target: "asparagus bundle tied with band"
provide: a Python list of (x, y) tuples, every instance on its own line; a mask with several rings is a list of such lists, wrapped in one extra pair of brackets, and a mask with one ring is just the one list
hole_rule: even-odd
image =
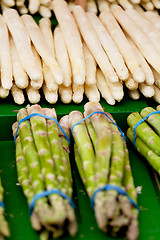
[[(114, 236), (122, 236), (133, 240), (138, 238), (138, 211), (136, 203), (137, 196), (131, 171), (126, 143), (120, 132), (118, 127), (112, 117), (109, 113), (105, 113), (100, 103), (90, 102), (85, 104), (84, 109), (85, 109), (84, 114), (78, 111), (72, 111), (69, 115), (69, 125), (73, 135), (75, 159), (79, 173), (89, 197), (91, 200), (94, 210), (97, 223), (100, 229)], [(121, 194), (125, 192), (126, 194)]]
[[(136, 148), (141, 155), (146, 158), (146, 159), (153, 168), (160, 174), (160, 147), (159, 149), (160, 143), (160, 129), (159, 125), (160, 121), (160, 112), (156, 112), (160, 110), (160, 105), (157, 106), (157, 111), (153, 108), (151, 107), (147, 107), (143, 109), (140, 113), (136, 112), (133, 113), (128, 116), (127, 120), (129, 127), (127, 131), (127, 135), (131, 142), (133, 142)], [(142, 123), (138, 122), (141, 121)]]
[[(24, 108), (19, 110), (17, 117), (17, 121), (12, 126), (14, 138), (16, 136), (16, 161), (18, 177), (19, 182), (27, 199), (30, 210), (32, 227), (36, 230), (41, 232), (41, 239), (47, 239), (51, 234), (54, 237), (58, 237), (67, 232), (73, 237), (77, 231), (77, 225), (73, 207), (68, 199), (72, 199), (72, 181), (71, 170), (69, 162), (69, 144), (65, 138), (64, 134), (59, 127), (57, 122), (52, 119), (57, 119), (56, 113), (54, 109), (42, 108), (38, 105), (32, 105), (26, 109)], [(69, 140), (70, 134), (67, 115), (60, 120), (60, 123), (66, 131), (67, 136)], [(30, 119), (24, 121), (21, 120), (25, 117), (34, 113), (39, 114), (31, 117)], [(40, 196), (33, 206), (34, 197), (40, 195)], [(20, 124), (16, 135), (18, 123), (19, 121), (23, 121)], [(54, 191), (52, 194), (42, 194), (47, 192)], [(49, 120), (41, 116), (43, 115), (51, 118)]]

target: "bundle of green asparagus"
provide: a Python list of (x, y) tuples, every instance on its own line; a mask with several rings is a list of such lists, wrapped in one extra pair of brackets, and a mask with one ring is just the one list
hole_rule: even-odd
[(4, 240), (4, 237), (8, 237), (10, 236), (10, 232), (9, 228), (8, 223), (5, 218), (4, 213), (5, 215), (5, 211), (3, 201), (3, 196), (4, 190), (2, 186), (1, 177), (0, 179), (0, 240)]
[[(151, 107), (145, 107), (140, 113), (136, 112), (133, 113), (128, 116), (127, 120), (129, 127), (127, 131), (127, 135), (131, 142), (133, 142), (136, 148), (141, 155), (145, 157), (151, 166), (160, 174), (160, 122), (160, 113), (157, 113), (155, 109)], [(157, 106), (157, 111), (159, 111), (160, 109), (160, 105)], [(144, 121), (140, 124), (139, 125), (139, 121)]]
[[(100, 229), (114, 236), (121, 236), (126, 237), (131, 240), (137, 239), (139, 231), (138, 228), (138, 211), (136, 203), (137, 196), (131, 171), (128, 152), (125, 140), (121, 135), (119, 129), (111, 115), (108, 113), (103, 114), (105, 112), (99, 103), (89, 102), (84, 105), (84, 115), (78, 111), (72, 111), (69, 115), (69, 125), (73, 135), (74, 145), (75, 159), (79, 173), (89, 197), (92, 200), (97, 223)], [(111, 187), (107, 191), (103, 191), (105, 186)], [(119, 189), (128, 194), (127, 196), (120, 193)], [(93, 113), (99, 111), (103, 113)], [(86, 118), (87, 116), (91, 117)], [(109, 116), (109, 120), (107, 116)]]
[[(38, 105), (33, 105), (26, 108), (20, 109), (17, 115), (17, 122), (14, 123), (12, 127), (13, 131), (13, 136), (16, 137), (16, 161), (18, 180), (27, 199), (31, 214), (31, 224), (34, 229), (40, 232), (40, 239), (47, 239), (51, 236), (58, 237), (62, 235), (68, 231), (71, 236), (75, 235), (77, 231), (77, 225), (74, 210), (70, 201), (72, 196), (72, 182), (71, 169), (69, 159), (69, 143), (67, 140), (61, 127), (62, 127), (69, 138), (70, 134), (67, 115), (61, 118), (59, 122), (60, 126), (52, 119), (47, 119), (41, 116), (33, 116), (29, 119), (24, 121), (22, 119), (33, 113), (45, 115), (52, 118), (57, 119), (56, 113), (54, 109), (42, 108)], [(56, 190), (54, 194), (46, 195), (41, 194), (52, 189)], [(34, 202), (33, 200), (39, 193), (41, 197)], [(19, 125), (17, 123), (21, 121)], [(19, 127), (17, 131), (17, 126)]]

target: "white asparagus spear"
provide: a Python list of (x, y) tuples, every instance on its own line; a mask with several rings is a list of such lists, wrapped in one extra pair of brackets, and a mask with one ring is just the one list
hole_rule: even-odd
[(97, 8), (96, 1), (94, 0), (87, 0), (87, 4), (85, 5), (87, 5), (86, 9), (87, 7), (87, 12), (92, 12), (96, 14), (97, 14), (98, 10)]
[(0, 85), (0, 98), (6, 98), (9, 94), (9, 90), (5, 89)]
[(44, 80), (46, 84), (48, 89), (50, 89), (50, 91), (54, 91), (58, 89), (58, 85), (54, 78), (54, 77), (51, 72), (47, 65), (43, 62), (45, 61), (42, 62), (43, 68)]
[(143, 55), (150, 64), (160, 73), (160, 63), (159, 65), (160, 60), (160, 56), (159, 54), (153, 46), (146, 36), (136, 25), (128, 16), (126, 12), (122, 10), (119, 6), (117, 6), (112, 8), (112, 11), (114, 15), (123, 28), (128, 34), (140, 50)]
[(144, 12), (143, 16), (144, 16), (154, 25), (156, 29), (160, 32), (160, 16), (156, 14), (152, 11), (148, 11)]
[(15, 103), (19, 104), (19, 105), (23, 104), (25, 100), (23, 92), (23, 90), (19, 88), (14, 84), (16, 83), (14, 83), (11, 89), (11, 93), (13, 97)]
[(58, 94), (57, 90), (53, 91), (50, 91), (47, 87), (45, 82), (42, 87), (43, 93), (45, 97), (45, 98), (47, 101), (48, 102), (51, 104), (55, 104), (57, 102), (58, 98)]
[(17, 7), (21, 7), (25, 4), (25, 0), (15, 0), (15, 3)]
[(101, 70), (97, 69), (97, 87), (102, 96), (106, 101), (108, 104), (113, 105), (115, 104), (115, 99), (113, 97), (111, 92), (105, 79), (103, 75)]
[(69, 8), (72, 13), (73, 6), (75, 6), (75, 4), (74, 0), (69, 0), (68, 3)]
[(86, 12), (86, 2), (88, 1), (84, 0), (75, 0), (75, 5), (80, 5)]
[(62, 71), (63, 75), (63, 85), (67, 87), (71, 85), (71, 78), (72, 76), (71, 71), (71, 67), (69, 58), (66, 46), (62, 32), (60, 28), (60, 27), (57, 26), (54, 31), (54, 40), (55, 48), (56, 58)]
[(131, 3), (136, 4), (138, 4), (142, 1), (140, 0), (130, 0)]
[(142, 7), (147, 11), (152, 11), (154, 8), (154, 6), (152, 2), (141, 2)]
[(110, 61), (118, 76), (121, 80), (124, 80), (128, 78), (129, 74), (128, 70), (120, 53), (117, 47), (111, 37), (102, 23), (96, 15), (92, 13), (87, 13), (88, 18), (92, 26), (96, 33), (101, 44), (103, 48), (107, 54)]
[(135, 81), (139, 82), (143, 82), (145, 80), (145, 76), (141, 68), (140, 64), (136, 55), (128, 41), (119, 25), (113, 15), (108, 11), (104, 11), (106, 12), (101, 13), (99, 17), (102, 22), (107, 29), (109, 33), (119, 50), (125, 62), (133, 77)]
[(129, 96), (134, 100), (138, 100), (140, 98), (140, 94), (138, 90), (138, 89), (134, 90), (128, 90)]
[(10, 90), (12, 85), (12, 68), (11, 53), (9, 41), (9, 35), (8, 30), (6, 24), (2, 15), (0, 15), (0, 53), (1, 71), (1, 84), (3, 88)]
[(18, 12), (19, 10), (20, 14), (27, 14), (28, 13), (28, 9), (24, 4), (22, 7), (18, 7)]
[(133, 5), (127, 0), (117, 0), (118, 3), (125, 9), (132, 9), (133, 7)]
[(23, 89), (27, 87), (29, 83), (28, 75), (26, 73), (24, 69), (21, 64), (21, 63), (17, 54), (17, 51), (12, 37), (10, 35), (10, 42), (11, 52), (12, 62), (13, 76), (15, 83), (18, 88)]
[(13, 7), (15, 4), (15, 0), (1, 0), (5, 5), (9, 7)]
[(154, 91), (153, 84), (152, 86), (148, 86), (148, 85), (144, 83), (140, 83), (139, 85), (139, 89), (140, 91), (145, 97), (149, 98), (153, 97), (155, 92)]
[(154, 77), (155, 83), (158, 87), (159, 89), (160, 87), (160, 74), (158, 74), (156, 70), (151, 67), (152, 72)]
[(29, 0), (29, 6), (28, 4), (29, 12), (32, 14), (36, 14), (34, 13), (38, 12), (40, 5), (40, 1), (38, 0)]
[(126, 87), (130, 90), (134, 90), (138, 88), (138, 83), (133, 79), (131, 75), (130, 75), (128, 79), (124, 81), (126, 82), (125, 83)]
[(140, 51), (130, 38), (128, 38), (128, 39), (130, 43), (137, 55), (139, 59), (140, 63), (145, 75), (145, 83), (148, 85), (153, 85), (154, 83), (154, 78), (153, 73), (149, 65), (143, 56)]
[(154, 91), (153, 99), (158, 103), (160, 104), (160, 89), (155, 85), (153, 85)]
[(39, 14), (43, 17), (51, 18), (52, 14), (51, 11), (48, 6), (40, 5), (39, 10), (38, 9)]
[(97, 84), (89, 85), (85, 84), (84, 87), (85, 94), (90, 102), (99, 102), (100, 100), (100, 93), (96, 85)]
[(85, 62), (86, 72), (86, 76), (85, 83), (88, 85), (96, 84), (96, 68), (97, 64), (93, 56), (85, 43), (84, 41), (83, 43), (83, 47)]
[(39, 102), (41, 97), (38, 89), (34, 89), (30, 84), (26, 89), (26, 94), (27, 92), (28, 99), (30, 103), (34, 104)]
[(73, 93), (73, 102), (77, 103), (77, 104), (82, 102), (83, 98), (84, 90), (84, 85), (78, 85), (74, 83), (73, 83), (72, 87)]
[(119, 102), (123, 99), (124, 96), (123, 85), (121, 81), (114, 83), (110, 82), (106, 77), (105, 80), (106, 80), (112, 94), (113, 98)]
[(141, 14), (145, 13), (144, 12), (144, 9), (139, 5), (134, 5), (134, 9)]
[(151, 0), (155, 8), (160, 9), (160, 1), (158, 0)]
[(83, 85), (85, 80), (85, 69), (84, 56), (83, 52), (81, 39), (80, 34), (74, 19), (71, 13), (67, 4), (64, 0), (54, 0), (53, 3), (53, 10), (55, 14), (61, 29), (66, 44), (70, 59), (72, 68), (73, 80), (76, 84), (81, 85)]
[(25, 14), (27, 15), (22, 15), (21, 18), (25, 25), (27, 29), (31, 39), (37, 51), (43, 60), (50, 69), (55, 79), (58, 84), (62, 84), (63, 80), (63, 77), (59, 66), (56, 60), (50, 51), (49, 47), (47, 46), (44, 38), (38, 26), (32, 16)]
[(41, 77), (41, 71), (38, 67), (35, 61), (31, 47), (31, 43), (30, 38), (26, 29), (18, 13), (15, 9), (8, 9), (4, 11), (3, 15), (13, 38), (16, 48), (20, 61), (23, 67), (29, 76), (32, 81), (38, 81)]
[(62, 102), (65, 103), (70, 103), (72, 100), (72, 96), (73, 98), (72, 94), (72, 90), (71, 86), (67, 87), (65, 87), (62, 85), (60, 85), (59, 88), (59, 94)]
[(9, 6), (8, 6), (1, 1), (0, 0), (0, 5), (2, 13), (6, 10), (9, 9)]
[(94, 57), (105, 76), (106, 77), (112, 82), (118, 82), (118, 77), (115, 72), (113, 68), (108, 59), (108, 58), (101, 45), (96, 34), (93, 29), (88, 19), (87, 15), (84, 11), (80, 6), (75, 6), (73, 9), (73, 14), (78, 25), (83, 38), (92, 54)]
[(97, 5), (100, 12), (102, 12), (106, 10), (109, 10), (109, 2), (105, 0), (97, 0)]

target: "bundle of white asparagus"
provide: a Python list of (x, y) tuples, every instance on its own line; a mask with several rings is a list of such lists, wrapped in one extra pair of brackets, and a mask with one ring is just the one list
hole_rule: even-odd
[(26, 94), (30, 103), (39, 103), (42, 93), (47, 101), (52, 104), (58, 101), (58, 95), (63, 103), (69, 103), (73, 100), (76, 104), (82, 101), (85, 94), (89, 101), (99, 102), (101, 97), (105, 99), (108, 104), (113, 105), (123, 99), (124, 95), (124, 86), (128, 89), (129, 95), (132, 99), (139, 99), (141, 94), (148, 98), (153, 98), (156, 102), (160, 103), (160, 52), (159, 48), (160, 36), (160, 16), (154, 13), (150, 12), (139, 13), (133, 9), (123, 10), (120, 6), (115, 4), (111, 9), (103, 12), (98, 16), (94, 13), (84, 11), (83, 6), (75, 5), (70, 12), (69, 6), (65, 0), (53, 0), (52, 9), (57, 19), (58, 23), (53, 32), (51, 26), (51, 22), (49, 18), (41, 18), (38, 25), (35, 21), (33, 17), (27, 14), (20, 16), (15, 9), (7, 9), (0, 17), (0, 65), (1, 70), (0, 83), (0, 98), (8, 97), (10, 90), (14, 100), (18, 104), (24, 103)]

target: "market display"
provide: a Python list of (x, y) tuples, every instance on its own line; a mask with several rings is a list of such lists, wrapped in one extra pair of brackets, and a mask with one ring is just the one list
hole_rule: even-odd
[[(158, 112), (153, 108), (152, 107), (148, 107), (143, 109), (140, 113), (136, 112), (134, 112), (128, 116), (127, 120), (129, 127), (127, 131), (127, 135), (131, 142), (133, 142), (136, 148), (141, 155), (144, 156), (151, 166), (160, 174), (160, 147), (159, 149), (160, 143), (160, 131), (159, 126), (160, 116), (160, 112)], [(158, 111), (160, 110), (160, 106), (158, 104), (157, 109)], [(138, 122), (141, 121), (140, 123)]]
[(70, 134), (67, 116), (62, 117), (59, 122), (60, 126), (58, 127), (57, 122), (51, 119), (46, 119), (43, 117), (35, 115), (28, 120), (21, 122), (17, 130), (18, 124), (24, 118), (35, 113), (46, 115), (52, 118), (57, 119), (56, 113), (54, 109), (42, 108), (38, 105), (33, 105), (27, 109), (21, 108), (17, 115), (17, 120), (12, 126), (16, 147), (16, 163), (18, 176), (18, 180), (23, 190), (24, 195), (26, 196), (30, 211), (30, 216), (32, 227), (41, 233), (41, 237), (47, 236), (41, 239), (48, 239), (49, 236), (58, 237), (67, 232), (73, 237), (77, 231), (77, 225), (75, 215), (71, 198), (72, 198), (72, 179), (69, 158), (69, 143), (61, 130), (60, 125), (70, 139)]
[[(106, 113), (107, 116), (103, 115), (104, 111), (99, 103), (89, 102), (84, 105), (84, 113), (77, 111), (70, 112), (69, 117), (69, 125), (73, 135), (74, 141), (74, 145), (75, 159), (81, 178), (83, 182), (89, 198), (91, 199), (95, 213), (96, 220), (99, 228), (105, 232), (109, 232), (112, 236), (117, 236), (121, 235), (133, 240), (138, 238), (138, 211), (136, 203), (137, 199), (137, 194), (135, 189), (129, 161), (129, 157), (127, 147), (122, 132), (120, 132), (111, 114)], [(121, 194), (119, 188), (127, 192), (132, 199), (132, 201), (125, 195)], [(89, 118), (85, 119), (86, 117), (89, 116)]]

